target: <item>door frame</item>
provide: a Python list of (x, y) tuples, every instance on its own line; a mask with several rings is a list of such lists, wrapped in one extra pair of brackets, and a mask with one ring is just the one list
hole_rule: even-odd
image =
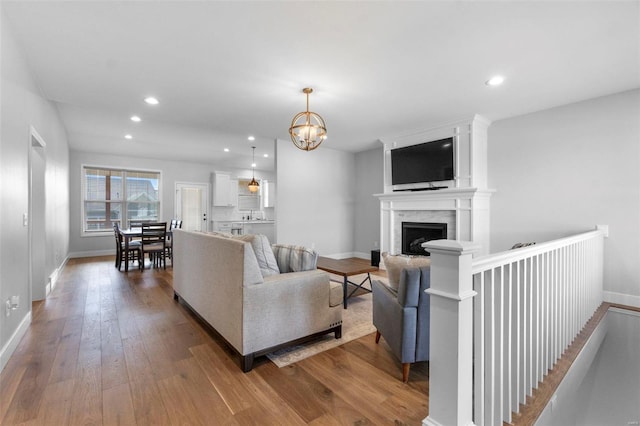
[(197, 182), (175, 181), (174, 188), (174, 217), (178, 219), (178, 211), (181, 210), (180, 205), (181, 198), (180, 193), (181, 188), (198, 188), (202, 189), (205, 199), (205, 211), (207, 219), (206, 229), (204, 230), (209, 231), (212, 225), (210, 210), (211, 211), (210, 201), (211, 188), (210, 183), (206, 182)]
[[(23, 219), (23, 223), (28, 229), (28, 270), (29, 292), (29, 305), (33, 300), (34, 295), (33, 259), (33, 220), (34, 216), (33, 207), (34, 202), (33, 197), (34, 182), (33, 175), (33, 149), (43, 149), (44, 168), (43, 173), (46, 173), (46, 143), (37, 131), (33, 125), (29, 125), (28, 152), (28, 208), (27, 217)], [(43, 211), (43, 228), (46, 231), (46, 192), (44, 187), (42, 192), (44, 197), (43, 204), (45, 211)], [(45, 298), (51, 292), (50, 283), (46, 283)], [(44, 236), (45, 242), (45, 264), (42, 265), (46, 275), (46, 232)], [(44, 285), (44, 282), (37, 285)]]

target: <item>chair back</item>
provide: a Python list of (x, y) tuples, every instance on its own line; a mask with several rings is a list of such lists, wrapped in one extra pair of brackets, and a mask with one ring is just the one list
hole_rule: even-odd
[(167, 240), (171, 241), (172, 235), (171, 231), (173, 231), (175, 229), (181, 229), (182, 225), (182, 220), (174, 219), (172, 219), (169, 226), (169, 231), (167, 234)]
[(143, 248), (145, 245), (156, 244), (160, 244), (165, 245), (167, 222), (156, 222), (150, 223), (142, 223), (141, 227), (142, 229), (142, 242)]
[(155, 221), (151, 220), (141, 220), (137, 219), (139, 220), (130, 220), (129, 223), (129, 228), (141, 228), (143, 224), (148, 223), (156, 223)]
[(123, 239), (122, 240), (122, 236), (119, 231), (119, 226), (117, 222), (114, 222), (113, 225), (114, 234), (117, 247), (118, 251), (121, 248)]

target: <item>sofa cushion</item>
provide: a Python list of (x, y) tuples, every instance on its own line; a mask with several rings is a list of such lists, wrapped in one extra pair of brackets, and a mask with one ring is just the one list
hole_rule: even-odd
[(263, 277), (265, 277), (281, 273), (277, 263), (268, 238), (264, 235), (258, 234), (247, 234), (234, 237), (239, 240), (249, 242), (251, 245), (255, 254), (259, 267)]
[(306, 271), (316, 269), (318, 254), (313, 250), (301, 246), (277, 244), (271, 246), (281, 273)]
[(389, 287), (397, 291), (399, 284), (401, 271), (406, 268), (411, 267), (422, 267), (430, 265), (430, 258), (426, 256), (391, 255), (386, 252), (382, 254), (383, 261), (387, 272)]

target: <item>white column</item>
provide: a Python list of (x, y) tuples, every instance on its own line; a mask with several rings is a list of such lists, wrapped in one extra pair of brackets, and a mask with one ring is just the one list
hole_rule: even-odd
[(473, 308), (472, 299), (476, 294), (472, 285), (472, 255), (482, 247), (474, 242), (446, 240), (424, 242), (423, 247), (431, 253), (430, 288), (425, 291), (430, 294), (430, 358), (429, 385), (429, 416), (422, 421), (424, 426), (462, 426), (473, 425), (472, 411), (473, 401), (472, 359), (473, 355)]

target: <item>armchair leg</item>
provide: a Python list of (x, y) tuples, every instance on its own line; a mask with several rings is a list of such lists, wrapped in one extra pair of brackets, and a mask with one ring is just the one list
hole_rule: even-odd
[(402, 364), (403, 376), (403, 382), (406, 383), (408, 382), (410, 368), (411, 364), (409, 363), (404, 363)]
[(342, 336), (342, 325), (338, 325), (334, 330), (334, 335), (335, 339), (340, 339)]
[(375, 343), (378, 344), (381, 336), (380, 332), (376, 330)]

